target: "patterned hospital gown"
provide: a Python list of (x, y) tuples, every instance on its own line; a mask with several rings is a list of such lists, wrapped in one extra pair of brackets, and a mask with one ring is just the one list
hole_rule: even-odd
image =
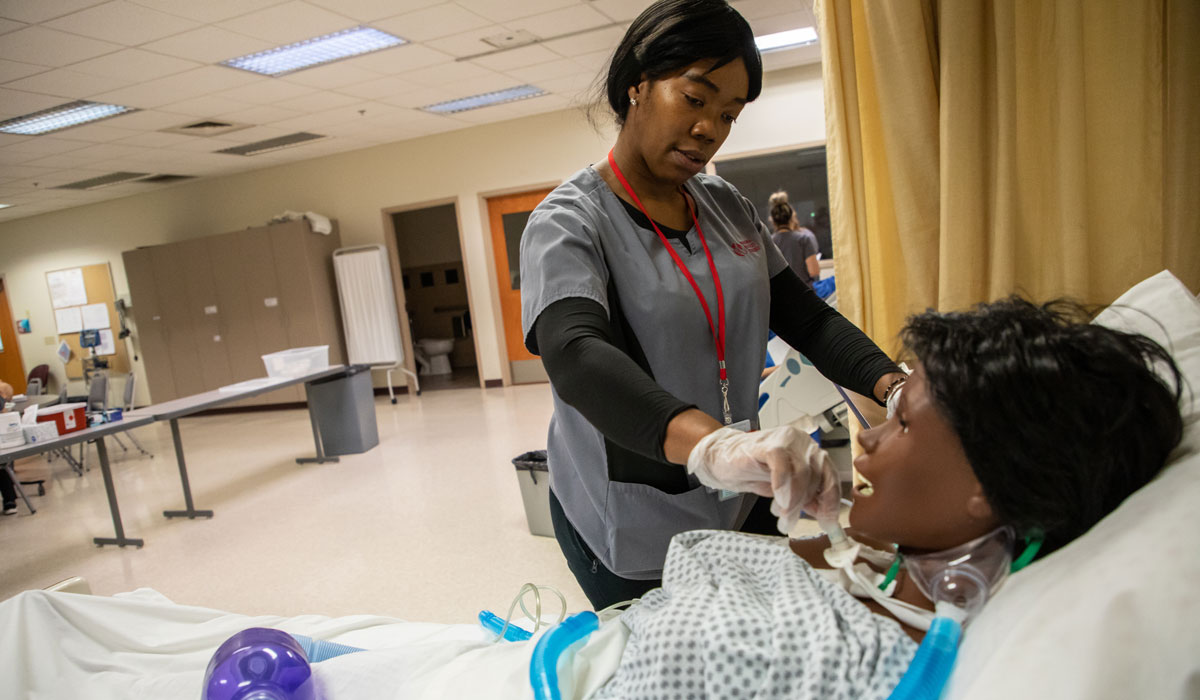
[(784, 539), (714, 531), (683, 532), (672, 540), (665, 564), (663, 587), (652, 591), (620, 617), (631, 633), (615, 675), (593, 698), (651, 699), (734, 698), (852, 700), (888, 697), (907, 668), (918, 648), (895, 621), (872, 613), (865, 605), (825, 578), (789, 549)]

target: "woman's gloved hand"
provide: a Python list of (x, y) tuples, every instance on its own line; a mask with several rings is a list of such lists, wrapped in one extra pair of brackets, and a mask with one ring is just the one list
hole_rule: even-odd
[(773, 497), (772, 511), (779, 519), (778, 526), (783, 534), (790, 530), (803, 510), (831, 510), (836, 514), (840, 496), (838, 480), (828, 456), (810, 436), (790, 426), (780, 427), (749, 433), (730, 428), (721, 428), (703, 437), (689, 453), (687, 468), (702, 484), (711, 488), (753, 493), (766, 497)]

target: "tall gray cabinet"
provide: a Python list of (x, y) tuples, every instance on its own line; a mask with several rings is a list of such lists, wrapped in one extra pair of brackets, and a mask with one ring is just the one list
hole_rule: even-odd
[[(344, 344), (331, 255), (341, 245), (336, 222), (330, 235), (312, 233), (306, 219), (139, 249), (122, 253), (131, 297), (131, 308), (152, 401), (158, 403), (266, 375), (261, 355), (293, 347), (329, 345), (330, 364), (344, 363)], [(234, 405), (258, 405), (304, 401), (303, 386), (294, 386), (247, 399)]]

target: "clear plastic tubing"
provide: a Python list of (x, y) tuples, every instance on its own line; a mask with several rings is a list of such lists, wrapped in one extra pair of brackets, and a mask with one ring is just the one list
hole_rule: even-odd
[(250, 628), (235, 634), (220, 646), (210, 661), (205, 675), (202, 700), (318, 700), (315, 690), (310, 665), (299, 642), (286, 632), (265, 628)]
[(954, 666), (962, 629), (960, 623), (951, 617), (940, 615), (934, 618), (908, 669), (889, 697), (889, 700), (938, 700)]
[(545, 633), (538, 641), (534, 649), (530, 665), (530, 680), (533, 688), (535, 700), (561, 700), (561, 691), (559, 681), (559, 662), (563, 655), (575, 644), (585, 639), (599, 627), (599, 620), (596, 614), (590, 611), (584, 611), (571, 616)]

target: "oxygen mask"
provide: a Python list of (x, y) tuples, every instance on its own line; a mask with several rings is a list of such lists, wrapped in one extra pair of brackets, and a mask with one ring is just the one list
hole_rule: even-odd
[(938, 614), (947, 614), (962, 622), (977, 615), (990, 596), (1001, 584), (1010, 572), (1015, 535), (1011, 527), (1004, 526), (971, 541), (946, 550), (919, 554), (903, 554), (903, 559), (908, 575), (924, 596), (934, 603)]

